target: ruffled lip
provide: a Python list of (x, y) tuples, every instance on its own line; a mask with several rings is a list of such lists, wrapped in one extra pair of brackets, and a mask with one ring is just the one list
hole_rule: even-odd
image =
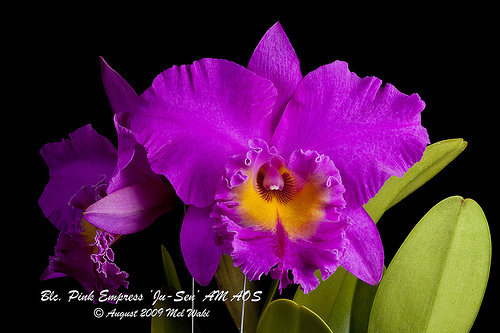
[[(128, 273), (121, 270), (114, 262), (114, 254), (110, 246), (115, 239), (114, 235), (94, 229), (89, 234), (60, 232), (57, 243), (54, 250), (54, 256), (49, 257), (49, 265), (40, 278), (44, 280), (66, 276), (69, 276), (80, 282), (83, 287), (89, 292), (95, 291), (98, 292), (107, 288), (111, 294), (117, 293), (120, 287), (128, 288)], [(91, 238), (95, 243), (90, 243)]]
[[(232, 257), (236, 266), (240, 266), (244, 274), (251, 280), (258, 279), (264, 274), (271, 272), (272, 277), (280, 279), (280, 290), (291, 282), (288, 276), (291, 271), (294, 283), (299, 283), (305, 292), (314, 289), (319, 282), (313, 274), (317, 269), (321, 270), (324, 280), (340, 266), (340, 259), (346, 247), (345, 232), (348, 222), (341, 219), (341, 212), (345, 205), (343, 197), (344, 189), (340, 176), (332, 161), (328, 157), (313, 151), (294, 151), (287, 164), (276, 163), (283, 160), (274, 147), (269, 148), (263, 140), (255, 139), (249, 142), (250, 150), (245, 154), (232, 157), (226, 166), (226, 174), (219, 183), (211, 216), (217, 221), (214, 227), (219, 243)], [(262, 179), (257, 176), (264, 166), (273, 161), (283, 175), (290, 173), (292, 185), (285, 185), (282, 190), (273, 191), (273, 197), (267, 197), (268, 193), (262, 193)], [(286, 186), (292, 186), (293, 190), (289, 190), (290, 197), (285, 200), (277, 193), (285, 193)]]

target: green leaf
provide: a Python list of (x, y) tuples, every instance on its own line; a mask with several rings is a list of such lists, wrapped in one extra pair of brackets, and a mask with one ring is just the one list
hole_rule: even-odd
[(376, 224), (383, 213), (413, 192), (433, 177), (460, 154), (467, 147), (467, 142), (462, 139), (449, 139), (432, 144), (427, 147), (423, 155), (422, 159), (413, 166), (400, 178), (394, 176), (388, 179), (380, 190), (364, 207)]
[[(328, 279), (320, 283), (317, 288), (305, 296), (299, 288), (293, 300), (308, 307), (322, 318), (334, 332), (366, 332), (372, 303), (378, 286), (369, 285), (361, 281), (341, 267)], [(421, 160), (412, 167), (402, 178), (392, 177), (386, 182), (377, 195), (368, 202), (364, 207), (376, 223), (386, 210), (390, 208), (417, 189), (439, 172), (465, 149), (467, 143), (461, 139), (451, 139), (435, 143), (427, 147)], [(319, 271), (315, 275), (320, 278)]]
[(274, 297), (279, 285), (279, 279), (273, 279), (269, 288), (267, 296), (263, 306), (263, 308), (266, 308), (269, 303), (274, 299)]
[[(299, 288), (294, 297), (294, 301), (310, 309), (323, 319), (334, 332), (341, 332), (345, 321), (347, 324), (347, 330), (349, 326), (350, 306), (347, 305), (352, 301), (356, 280), (354, 276), (340, 266), (327, 280), (323, 281), (313, 290), (306, 294)], [(315, 274), (319, 279), (321, 276), (318, 269)]]
[(468, 332), (472, 326), (480, 306), (486, 288), (491, 261), (491, 241), (488, 223), (480, 206), (474, 200), (454, 196), (441, 201), (426, 214), (407, 237), (390, 264), (380, 284), (373, 303), (368, 332)]
[[(374, 298), (378, 289), (378, 285), (371, 285), (364, 282), (356, 278), (357, 282), (351, 307), (350, 330), (348, 330), (352, 333), (363, 333), (367, 332), (369, 321), (370, 314), (373, 303)], [(385, 273), (385, 266), (384, 268), (384, 275)]]
[(270, 303), (266, 308), (263, 313), (257, 329), (257, 333), (277, 333), (281, 332), (292, 333), (307, 332), (324, 333), (330, 333), (332, 332), (323, 320), (315, 313), (306, 307), (287, 299), (279, 299)]
[[(294, 297), (294, 301), (309, 308), (324, 320), (333, 332), (366, 332), (371, 306), (375, 292), (378, 286), (369, 285), (363, 282), (347, 271), (340, 266), (327, 280), (323, 281), (313, 290), (305, 295), (302, 290), (298, 289)], [(320, 274), (318, 270), (315, 274), (320, 279)]]
[[(318, 287), (307, 295), (304, 295), (300, 289), (296, 293), (294, 300), (298, 303), (306, 306), (317, 313), (330, 327), (334, 332), (362, 332), (366, 331), (372, 303), (377, 287), (364, 283), (340, 267), (329, 279), (320, 283)], [(466, 148), (467, 143), (461, 139), (451, 139), (438, 142), (428, 146), (423, 155), (422, 159), (400, 178), (394, 176), (388, 179), (377, 195), (368, 202), (364, 207), (368, 213), (376, 223), (387, 209), (393, 206), (425, 183), (434, 176), (455, 158)], [(320, 277), (319, 272), (316, 277)]]
[(172, 288), (176, 290), (177, 291), (182, 290), (174, 264), (172, 259), (170, 255), (166, 249), (163, 245), (161, 245), (162, 259), (162, 263), (163, 267), (164, 275), (166, 279), (167, 286)]
[[(163, 311), (161, 314), (153, 316), (151, 320), (151, 333), (166, 333), (171, 332), (188, 333), (192, 333), (192, 328), (191, 317), (187, 317), (187, 309), (182, 304), (173, 302), (174, 301), (165, 300), (167, 301), (160, 301), (156, 302), (153, 308), (158, 311)], [(173, 309), (173, 311), (177, 310), (177, 314), (184, 310), (183, 316), (174, 317), (176, 316), (170, 316), (167, 309)], [(200, 332), (199, 327), (195, 324), (195, 332)], [(169, 293), (165, 290), (162, 290), (162, 294), (166, 294)]]
[[(229, 255), (223, 254), (215, 274), (215, 278), (220, 291), (228, 291), (228, 296), (225, 302), (227, 308), (235, 324), (239, 331), (241, 323), (241, 314), (242, 302), (235, 299), (231, 301), (233, 295), (236, 295), (243, 290), (243, 283), (245, 278), (240, 268), (234, 266), (233, 261)], [(245, 301), (245, 305), (244, 332), (255, 332), (257, 324), (259, 320), (261, 309), (261, 302), (251, 302), (252, 297), (247, 301)], [(251, 295), (257, 295), (255, 294), (258, 290), (256, 283), (247, 279), (246, 284), (246, 290), (250, 291)]]
[[(180, 304), (167, 299), (164, 301), (157, 301), (154, 306), (153, 309), (157, 311), (151, 320), (151, 332), (156, 333), (173, 332), (188, 333), (192, 332), (191, 325), (192, 327), (191, 318), (187, 316), (187, 308)], [(162, 288), (161, 294), (165, 295), (170, 294), (172, 290), (178, 291), (182, 290), (175, 267), (172, 259), (165, 247), (161, 244), (162, 261), (163, 269), (166, 280), (166, 288)], [(170, 311), (177, 311), (177, 314), (184, 310), (184, 316), (179, 316), (171, 315)], [(195, 322), (195, 332), (199, 332), (199, 329)]]

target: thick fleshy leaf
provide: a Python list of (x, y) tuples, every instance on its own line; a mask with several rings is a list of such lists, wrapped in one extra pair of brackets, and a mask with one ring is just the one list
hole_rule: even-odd
[(69, 135), (70, 140), (64, 139), (59, 142), (46, 144), (40, 152), (49, 169), (50, 179), (38, 202), (44, 214), (60, 231), (69, 232), (80, 232), (80, 222), (82, 214), (81, 207), (70, 206), (69, 203), (74, 195), (83, 189), (88, 194), (87, 189), (94, 188), (98, 185), (109, 181), (116, 165), (117, 153), (112, 144), (104, 137), (98, 134), (89, 124), (77, 130)]
[(216, 242), (216, 236), (213, 227), (215, 220), (209, 216), (212, 208), (211, 207), (199, 208), (194, 206), (190, 206), (187, 211), (182, 224), (180, 236), (180, 244), (182, 253), (187, 267), (190, 273), (199, 284), (204, 286), (209, 284), (217, 268), (222, 254), (222, 250)]
[[(223, 254), (215, 274), (215, 278), (220, 291), (223, 292), (228, 292), (228, 296), (225, 302), (227, 308), (238, 330), (240, 330), (241, 322), (242, 301), (237, 299), (232, 299), (232, 295), (236, 295), (243, 290), (243, 284), (245, 277), (239, 267), (235, 267), (233, 261), (229, 255)], [(250, 301), (256, 295), (261, 298), (262, 294), (255, 294), (259, 289), (257, 285), (258, 281), (249, 281), (247, 278), (245, 290), (250, 292), (252, 296), (249, 301), (245, 301), (244, 322), (244, 332), (255, 332), (261, 310), (261, 303)]]
[[(305, 295), (302, 290), (298, 289), (293, 300), (297, 303), (305, 306), (320, 316), (328, 325), (333, 332), (366, 332), (371, 307), (378, 285), (373, 286), (365, 283), (354, 276), (341, 267), (327, 279), (319, 284), (317, 288)], [(320, 276), (319, 271), (316, 272), (318, 279)]]
[(302, 79), (299, 60), (288, 38), (282, 28), (279, 21), (267, 31), (256, 48), (250, 60), (247, 68), (262, 77), (270, 80), (277, 89), (278, 95), (273, 111), (272, 122), (273, 130), (277, 125), (286, 105), (292, 96), (297, 86)]
[[(305, 295), (300, 289), (295, 293), (294, 301), (309, 308), (322, 318), (334, 332), (342, 332), (349, 328), (349, 322), (351, 309), (351, 305), (353, 297), (357, 279), (343, 268), (339, 267), (336, 272), (327, 279), (319, 284), (317, 288)], [(316, 273), (319, 278), (319, 271)]]
[(316, 314), (306, 307), (286, 299), (278, 299), (278, 300), (271, 302), (264, 311), (257, 327), (257, 333), (277, 333), (281, 332), (288, 333), (313, 332), (321, 333), (323, 332), (328, 333), (332, 332), (325, 322)]
[(305, 76), (300, 83), (285, 110), (271, 142), (286, 157), (298, 148), (315, 150), (330, 157), (341, 174), (342, 181), (346, 188), (345, 197), (347, 204), (353, 208), (360, 207), (375, 195), (389, 177), (394, 175), (401, 176), (416, 162), (421, 159), (426, 145), (429, 141), (427, 133), (420, 123), (420, 113), (426, 104), (415, 94), (408, 96), (400, 92), (390, 84), (381, 87), (382, 81), (374, 77), (361, 78), (349, 71), (346, 63), (338, 61), (321, 67)]
[(178, 276), (175, 267), (174, 263), (170, 255), (166, 249), (165, 246), (161, 245), (162, 260), (162, 264), (165, 278), (166, 279), (167, 287), (172, 288), (178, 291), (182, 290)]
[[(186, 315), (179, 317), (174, 316), (170, 313), (166, 313), (167, 309), (177, 309), (179, 314), (183, 309), (186, 314), (187, 309), (189, 309), (191, 304), (187, 302), (180, 303), (172, 301), (172, 299), (167, 297), (165, 300), (160, 300), (155, 303), (153, 309), (158, 310), (158, 315), (152, 316), (151, 323), (151, 333), (178, 332), (192, 332), (191, 318)], [(175, 266), (170, 255), (163, 245), (161, 247), (163, 268), (167, 284), (167, 288), (162, 288), (161, 294), (166, 295), (172, 295), (172, 290), (177, 291), (182, 290), (177, 274)], [(194, 329), (195, 332), (200, 332), (198, 325), (195, 322)]]
[(426, 149), (421, 160), (411, 167), (401, 178), (394, 176), (388, 179), (377, 194), (369, 202), (364, 205), (365, 209), (376, 224), (383, 213), (413, 192), (433, 177), (458, 156), (467, 147), (467, 142), (462, 139), (448, 139), (429, 145)]
[(491, 240), (487, 221), (481, 208), (475, 201), (456, 196), (445, 199), (432, 208), (420, 221), (408, 236), (391, 262), (375, 296), (369, 322), (369, 332), (468, 332), (472, 326), (479, 309), (487, 284), (491, 260)]
[(173, 208), (174, 200), (173, 189), (168, 184), (161, 182), (149, 182), (134, 185), (116, 191), (99, 200), (95, 203), (87, 208), (84, 214), (86, 220), (97, 228), (116, 234), (128, 234), (137, 232), (144, 229), (153, 223), (157, 217)]
[(278, 279), (273, 279), (269, 287), (267, 295), (265, 301), (263, 305), (263, 308), (266, 308), (269, 303), (273, 301), (280, 282)]
[(138, 97), (136, 93), (125, 80), (114, 70), (108, 65), (104, 58), (100, 57), (101, 63), (101, 74), (104, 88), (113, 113), (117, 114), (125, 112), (134, 112)]
[(277, 93), (271, 82), (230, 61), (215, 59), (203, 59), (190, 65), (176, 66), (163, 72), (155, 78), (153, 85), (142, 94), (138, 112), (130, 114), (130, 128), (139, 143), (145, 147), (153, 171), (163, 175), (171, 182), (180, 198), (187, 204), (192, 204), (198, 207), (205, 207), (212, 204), (217, 183), (224, 172), (224, 167), (230, 157), (247, 151), (248, 140), (254, 138), (271, 139), (271, 114)]
[(353, 209), (347, 207), (342, 211), (350, 221), (350, 225), (346, 231), (346, 237), (348, 244), (345, 252), (342, 258), (342, 266), (361, 280), (372, 285), (379, 283), (383, 273), (384, 259), (384, 253), (380, 235), (376, 226), (368, 214), (363, 208)]
[[(380, 284), (375, 285), (371, 285), (357, 279), (357, 281), (353, 299), (352, 300), (349, 331), (352, 333), (363, 333), (367, 332), (371, 310), (373, 303), (374, 298)], [(385, 273), (385, 266), (384, 271)]]
[[(191, 317), (188, 317), (187, 312), (190, 308), (190, 302), (175, 302), (170, 298), (167, 297), (165, 300), (160, 300), (155, 303), (153, 307), (153, 312), (156, 316), (152, 316), (151, 323), (151, 333), (164, 333), (168, 332), (183, 333), (189, 333), (193, 332)], [(199, 333), (201, 331), (195, 320), (194, 325), (194, 332)], [(160, 293), (170, 295), (169, 291), (163, 288)], [(183, 312), (183, 316), (179, 315)]]
[[(394, 176), (387, 181), (376, 196), (363, 206), (376, 223), (384, 212), (408, 195), (440, 171), (465, 149), (467, 143), (461, 139), (452, 139), (435, 143), (427, 147), (421, 160), (414, 165), (402, 178)], [(339, 289), (346, 288), (343, 283), (352, 280), (344, 276), (352, 275), (344, 270), (339, 268), (332, 276), (322, 283), (313, 291), (306, 295), (298, 288), (294, 301), (308, 307), (322, 317), (329, 324), (329, 318), (324, 314), (340, 312), (331, 310), (325, 310), (335, 306), (339, 297)], [(366, 332), (368, 325), (368, 321), (372, 304), (378, 285), (370, 285), (360, 280), (357, 280), (351, 307), (350, 323), (347, 327), (350, 332)], [(338, 323), (329, 325), (335, 332), (342, 331)], [(348, 297), (350, 293), (343, 293)], [(340, 284), (340, 280), (345, 281)]]

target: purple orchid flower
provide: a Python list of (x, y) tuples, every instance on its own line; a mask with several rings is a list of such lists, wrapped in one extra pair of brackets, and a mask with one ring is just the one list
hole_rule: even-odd
[[(303, 77), (297, 56), (281, 26), (277, 22), (264, 36), (253, 53), (247, 68), (226, 60), (202, 59), (190, 65), (175, 66), (162, 72), (139, 98), (134, 112), (130, 112), (127, 126), (139, 143), (145, 147), (152, 170), (163, 175), (170, 181), (179, 197), (189, 206), (181, 230), (181, 249), (188, 269), (199, 284), (206, 285), (212, 279), (222, 253), (227, 252), (248, 278), (254, 280), (270, 272), (272, 277), (280, 280), (280, 290), (292, 282), (300, 284), (306, 294), (320, 283), (313, 273), (319, 269), (324, 281), (341, 265), (360, 279), (370, 284), (378, 284), (382, 275), (384, 256), (379, 232), (363, 206), (392, 175), (400, 176), (421, 158), (429, 139), (426, 130), (421, 126), (420, 113), (425, 105), (417, 94), (407, 96), (375, 77), (361, 78), (349, 71), (346, 63), (339, 61), (320, 67)], [(115, 80), (123, 83), (122, 91), (130, 90), (115, 71), (110, 70)]]
[[(42, 280), (66, 276), (70, 276), (78, 281), (88, 292), (106, 289), (115, 294), (121, 286), (128, 288), (128, 274), (117, 267), (111, 245), (124, 234), (136, 232), (147, 227), (160, 215), (173, 208), (174, 192), (171, 186), (151, 171), (143, 147), (137, 144), (130, 131), (121, 125), (124, 115), (114, 114), (115, 125), (118, 135), (118, 150), (104, 137), (100, 135), (89, 125), (83, 127), (70, 134), (70, 140), (46, 144), (41, 150), (41, 154), (49, 169), (50, 179), (39, 200), (39, 204), (44, 214), (60, 232), (55, 249), (55, 255), (49, 258), (49, 265), (41, 276)], [(119, 226), (119, 234), (116, 228), (109, 227), (103, 221), (113, 221), (112, 226)]]

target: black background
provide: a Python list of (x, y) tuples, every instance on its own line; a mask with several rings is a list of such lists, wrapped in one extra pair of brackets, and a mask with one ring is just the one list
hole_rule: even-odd
[[(495, 143), (497, 103), (493, 103), (498, 87), (492, 80), (496, 75), (492, 49), (498, 38), (484, 15), (488, 10), (447, 12), (437, 16), (429, 16), (430, 9), (419, 12), (409, 9), (388, 8), (383, 15), (373, 12), (361, 16), (357, 8), (345, 9), (336, 7), (327, 11), (322, 8), (290, 15), (278, 11), (274, 14), (239, 12), (193, 16), (190, 10), (178, 11), (163, 9), (150, 16), (103, 16), (97, 21), (92, 17), (65, 16), (54, 21), (44, 20), (41, 26), (33, 27), (37, 43), (29, 45), (25, 65), (30, 75), (21, 77), (21, 87), (32, 92), (29, 120), (29, 139), (22, 147), (29, 149), (26, 178), (30, 185), (28, 208), (30, 236), (35, 238), (30, 244), (29, 267), (35, 269), (30, 279), (37, 287), (29, 297), (37, 305), (35, 325), (42, 331), (108, 331), (149, 332), (150, 319), (95, 319), (92, 312), (96, 305), (82, 303), (40, 302), (40, 291), (50, 289), (65, 297), (68, 289), (84, 290), (79, 284), (68, 278), (45, 281), (37, 281), (52, 254), (58, 233), (40, 211), (36, 202), (48, 180), (48, 171), (38, 152), (44, 143), (59, 141), (69, 133), (88, 123), (116, 144), (116, 137), (110, 109), (101, 83), (99, 54), (141, 94), (157, 74), (173, 65), (188, 64), (203, 57), (224, 58), (246, 66), (255, 47), (263, 35), (276, 21), (280, 21), (301, 61), (301, 68), (304, 75), (322, 65), (337, 60), (348, 61), (350, 70), (361, 76), (376, 76), (407, 94), (417, 92), (426, 103), (421, 122), (428, 130), (432, 142), (453, 138), (464, 138), (468, 143), (466, 150), (439, 174), (410, 196), (386, 213), (379, 224), (384, 245), (387, 265), (412, 228), (428, 210), (440, 201), (454, 194), (473, 199), (481, 205), (489, 221), (494, 251), (498, 232), (495, 202), (498, 183), (495, 164), (499, 145)], [(183, 264), (177, 244), (183, 205), (179, 202), (176, 210), (163, 216), (149, 229), (127, 237), (114, 246), (118, 266), (130, 274), (130, 293), (144, 293), (146, 299), (144, 303), (118, 304), (121, 311), (150, 306), (150, 290), (158, 290), (163, 283), (160, 244), (164, 244), (173, 256), (184, 288), (189, 291), (191, 281)], [(494, 252), (488, 287), (472, 332), (486, 331), (488, 323), (497, 312), (494, 296), (497, 280), (496, 257)], [(223, 305), (211, 306), (211, 317), (199, 323), (224, 331), (236, 331)], [(217, 288), (213, 283), (207, 287), (199, 288), (201, 293)], [(99, 304), (106, 310), (115, 307)], [(23, 106), (26, 100), (19, 98), (18, 102)]]

